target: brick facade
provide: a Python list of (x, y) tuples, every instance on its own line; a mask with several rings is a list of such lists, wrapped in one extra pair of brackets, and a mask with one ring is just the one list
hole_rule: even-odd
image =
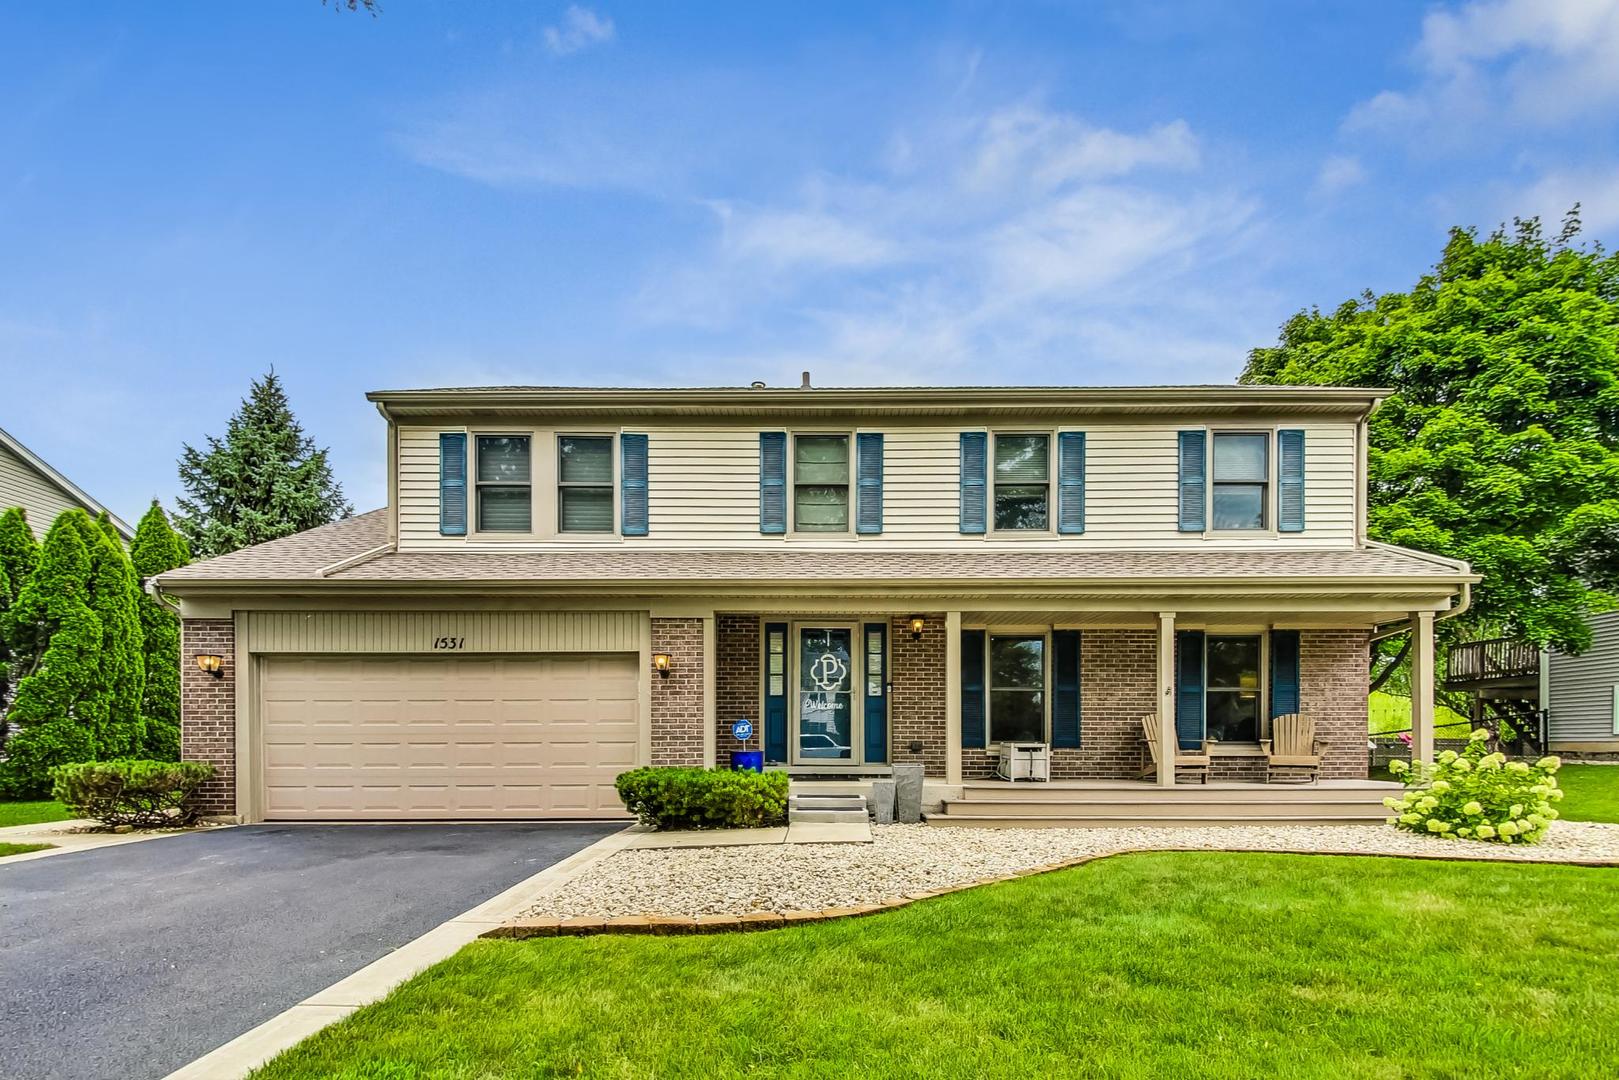
[[(716, 616), (716, 695), (718, 764), (728, 764), (730, 752), (737, 750), (759, 750), (763, 749), (762, 684), (762, 619), (756, 615), (721, 614)], [(738, 742), (731, 733), (732, 723), (745, 717), (753, 723), (754, 735), (744, 743)]]
[(1303, 715), (1314, 718), (1317, 738), (1327, 744), (1322, 757), (1322, 777), (1338, 779), (1366, 779), (1368, 772), (1367, 738), (1369, 673), (1368, 664), (1369, 632), (1362, 630), (1303, 630), (1300, 636), (1301, 657), (1300, 706)]
[[(236, 815), (235, 633), (233, 619), (183, 619), (181, 630), (181, 756), (183, 760), (208, 762), (215, 767), (215, 776), (202, 786), (193, 802), (206, 815)], [(193, 658), (199, 654), (215, 654), (224, 658), (220, 678), (201, 671)]]
[(652, 618), (651, 623), (651, 649), (653, 653), (668, 653), (672, 659), (669, 671), (652, 675), (650, 712), (651, 764), (672, 766), (702, 766), (704, 759), (704, 701), (703, 622), (702, 618)]
[[(890, 674), (891, 689), (889, 694), (890, 762), (903, 764), (921, 762), (926, 776), (942, 778), (945, 774), (947, 686), (945, 616), (941, 613), (928, 613), (921, 637), (913, 641), (909, 614), (892, 617), (889, 630)], [(920, 743), (920, 751), (911, 748)]]

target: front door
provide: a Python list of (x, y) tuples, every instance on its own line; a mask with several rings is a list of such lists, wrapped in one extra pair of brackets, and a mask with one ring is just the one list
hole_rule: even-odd
[(810, 764), (859, 763), (860, 726), (855, 699), (859, 673), (856, 668), (859, 657), (854, 648), (854, 626), (814, 627), (797, 627), (797, 692), (795, 696), (794, 762)]

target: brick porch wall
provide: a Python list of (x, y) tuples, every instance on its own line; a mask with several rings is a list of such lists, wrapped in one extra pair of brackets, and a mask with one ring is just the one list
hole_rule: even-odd
[(1363, 630), (1303, 630), (1300, 635), (1301, 657), (1300, 703), (1301, 713), (1314, 718), (1317, 738), (1327, 744), (1322, 755), (1322, 777), (1338, 779), (1367, 779), (1368, 766), (1368, 632)]
[[(909, 614), (891, 617), (889, 629), (890, 679), (892, 687), (889, 696), (890, 762), (898, 764), (923, 763), (925, 776), (941, 778), (945, 775), (947, 694), (951, 692), (946, 679), (946, 645), (945, 616), (941, 613), (927, 613), (922, 637), (913, 641)], [(920, 751), (911, 750), (912, 744), (920, 744)]]
[[(1114, 779), (1135, 777), (1140, 771), (1141, 717), (1155, 710), (1156, 687), (1156, 632), (1151, 630), (1095, 629), (1081, 632), (1081, 748), (1052, 750), (1052, 775), (1054, 779)], [(988, 750), (963, 750), (963, 778), (971, 779), (993, 778), (997, 756)]]
[[(738, 750), (762, 750), (763, 723), (762, 710), (762, 618), (756, 615), (720, 614), (716, 616), (716, 681), (717, 765), (729, 764), (729, 753)], [(730, 726), (739, 718), (747, 718), (753, 723), (754, 735), (744, 744), (735, 739)]]
[(651, 623), (651, 648), (653, 653), (668, 653), (672, 660), (667, 674), (654, 673), (651, 680), (650, 723), (652, 764), (662, 766), (701, 766), (703, 762), (704, 688), (703, 641), (703, 620), (699, 618), (652, 618)]
[[(201, 787), (192, 802), (202, 813), (210, 815), (232, 815), (236, 813), (235, 742), (235, 648), (233, 619), (182, 619), (181, 636), (181, 760), (207, 762), (215, 767), (215, 776)], [(220, 678), (199, 670), (194, 659), (197, 654), (216, 654), (224, 658)]]

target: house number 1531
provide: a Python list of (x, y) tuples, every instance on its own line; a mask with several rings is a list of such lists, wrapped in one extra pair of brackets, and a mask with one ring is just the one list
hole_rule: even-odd
[(434, 638), (432, 647), (436, 650), (454, 650), (463, 649), (465, 645), (465, 637), (440, 637)]

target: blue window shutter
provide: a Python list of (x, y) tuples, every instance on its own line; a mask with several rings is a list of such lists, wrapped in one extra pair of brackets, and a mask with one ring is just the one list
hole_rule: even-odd
[(636, 537), (648, 535), (648, 436), (644, 434), (620, 434), (621, 510), (621, 535)]
[(1300, 636), (1298, 630), (1271, 630), (1270, 635), (1270, 718), (1299, 712), (1300, 707)]
[(961, 745), (965, 748), (982, 748), (987, 745), (986, 734), (987, 709), (985, 687), (985, 659), (986, 630), (961, 630)]
[(760, 437), (760, 533), (772, 535), (786, 535), (786, 434), (782, 432), (761, 432)]
[(1204, 739), (1205, 721), (1204, 632), (1197, 630), (1184, 630), (1176, 632), (1176, 709), (1175, 724), (1179, 746), (1183, 749), (1196, 749)]
[(1051, 745), (1055, 748), (1079, 748), (1081, 743), (1080, 630), (1053, 630), (1052, 635), (1053, 663), (1053, 683)]
[(448, 536), (465, 536), (468, 530), (467, 435), (461, 432), (445, 432), (440, 434), (440, 534)]
[(1304, 431), (1300, 429), (1284, 429), (1277, 432), (1278, 454), (1278, 532), (1302, 532), (1305, 528), (1305, 494)]
[(1187, 430), (1179, 432), (1179, 530), (1183, 532), (1201, 532), (1206, 530), (1206, 450), (1207, 432), (1200, 430)]
[(868, 535), (879, 534), (883, 531), (883, 504), (884, 438), (881, 433), (861, 433), (856, 436), (858, 453), (857, 480), (856, 533)]
[(869, 764), (886, 763), (888, 758), (887, 713), (887, 624), (879, 622), (865, 623), (865, 667), (867, 690), (864, 700), (864, 716), (865, 762)]
[(986, 533), (987, 465), (987, 434), (983, 432), (963, 432), (960, 437), (960, 533), (981, 535)]
[(1072, 535), (1082, 534), (1085, 529), (1085, 457), (1086, 437), (1084, 432), (1061, 432), (1058, 436), (1058, 493), (1059, 497), (1057, 521), (1059, 534)]
[[(786, 762), (788, 757), (787, 748), (787, 691), (791, 653), (788, 641), (788, 625), (784, 623), (768, 623), (763, 627), (762, 670), (764, 711), (763, 722), (763, 746), (766, 760), (770, 762)], [(780, 693), (773, 693), (771, 666), (773, 641), (781, 642), (779, 682)]]

